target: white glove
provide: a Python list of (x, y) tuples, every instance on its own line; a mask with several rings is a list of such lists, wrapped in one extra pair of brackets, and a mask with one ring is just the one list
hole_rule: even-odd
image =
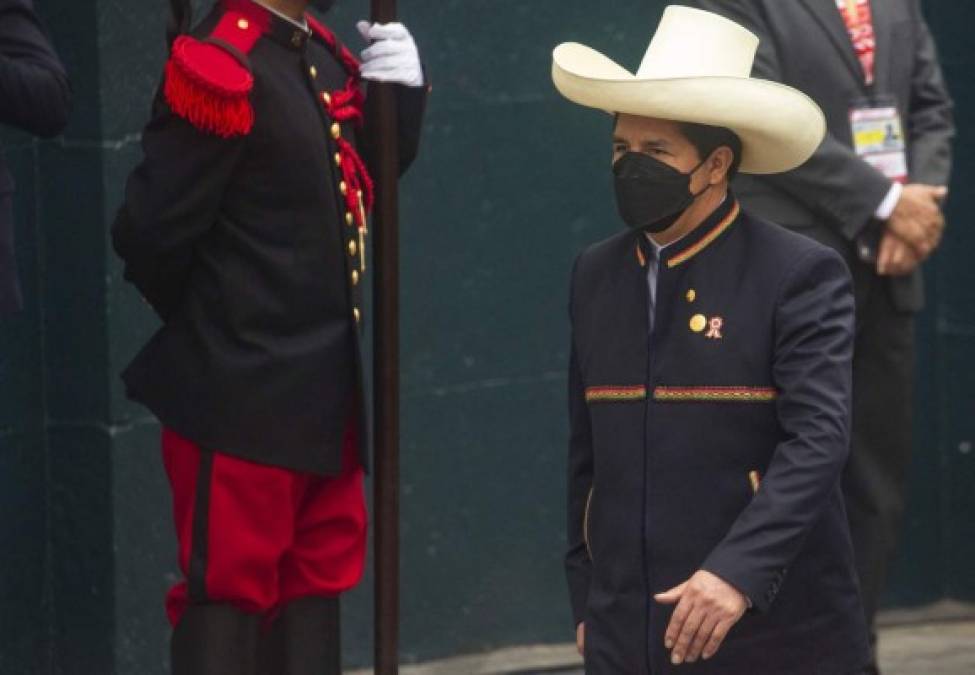
[(372, 24), (366, 21), (359, 21), (356, 26), (364, 39), (372, 44), (361, 53), (361, 74), (363, 78), (374, 81), (400, 84), (412, 87), (419, 87), (424, 85), (424, 75), (414, 38), (402, 23)]

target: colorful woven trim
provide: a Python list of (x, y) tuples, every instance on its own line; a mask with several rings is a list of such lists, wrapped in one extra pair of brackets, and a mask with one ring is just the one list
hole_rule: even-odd
[(673, 256), (667, 262), (668, 268), (673, 268), (687, 261), (702, 251), (712, 243), (734, 223), (740, 213), (740, 204), (736, 201), (733, 205), (728, 215), (700, 240), (680, 253)]
[(655, 401), (672, 402), (729, 402), (760, 403), (771, 402), (777, 399), (779, 393), (775, 388), (755, 387), (657, 387), (654, 391), (653, 397)]
[(586, 389), (585, 398), (588, 403), (599, 402), (619, 402), (642, 401), (646, 399), (646, 387), (642, 385), (635, 386), (611, 387), (610, 386), (596, 387), (590, 387)]
[(641, 267), (646, 267), (647, 261), (640, 244), (638, 240), (636, 247), (636, 254), (637, 260)]

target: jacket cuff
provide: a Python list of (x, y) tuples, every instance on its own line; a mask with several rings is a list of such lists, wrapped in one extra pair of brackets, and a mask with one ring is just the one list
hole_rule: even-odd
[(878, 207), (890, 193), (892, 182), (879, 171), (864, 161), (860, 160), (860, 170), (849, 178), (851, 184), (856, 185), (862, 197), (857, 204), (842, 212), (837, 212), (833, 214), (840, 226), (841, 233), (850, 241), (854, 241), (859, 237), (875, 218)]
[(719, 552), (712, 554), (701, 568), (717, 576), (741, 592), (749, 604), (749, 610), (764, 613), (768, 611), (779, 593), (782, 584), (786, 576), (786, 568), (770, 571), (753, 572), (744, 568), (739, 562), (735, 563), (728, 559)]
[(576, 567), (568, 567), (567, 574), (569, 590), (569, 597), (573, 619), (573, 629), (585, 620), (590, 584), (590, 574), (589, 570)]

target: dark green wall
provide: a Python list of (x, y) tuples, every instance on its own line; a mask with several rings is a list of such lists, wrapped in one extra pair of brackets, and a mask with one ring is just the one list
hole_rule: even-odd
[(971, 262), (975, 253), (975, 232), (972, 227), (975, 198), (970, 186), (975, 177), (975, 134), (971, 128), (975, 113), (975, 53), (969, 30), (975, 22), (975, 7), (972, 3), (929, 0), (922, 4), (941, 51), (942, 62), (957, 105), (958, 138), (955, 147), (955, 167), (948, 207), (948, 228), (941, 250), (927, 266), (929, 307), (919, 320), (920, 339), (917, 402), (916, 449), (912, 470), (911, 498), (899, 563), (892, 581), (889, 599), (892, 604), (914, 604), (945, 596), (975, 600), (975, 576), (971, 562), (975, 555), (975, 398), (975, 267)]
[[(549, 83), (550, 50), (560, 40), (581, 40), (635, 67), (664, 3), (633, 0), (599, 3), (557, 0), (401, 0), (402, 13), (421, 43), (434, 86), (422, 156), (403, 184), (403, 656), (411, 661), (514, 644), (563, 641), (571, 637), (560, 562), (563, 541), (565, 298), (570, 262), (578, 249), (617, 230), (608, 175), (608, 119), (560, 100)], [(18, 253), (30, 306), (20, 316), (0, 322), (0, 672), (4, 675), (163, 675), (167, 633), (160, 599), (174, 577), (174, 544), (154, 420), (125, 400), (116, 375), (157, 324), (123, 282), (105, 236), (128, 171), (139, 156), (138, 139), (163, 58), (164, 0), (36, 0), (72, 73), (76, 95), (74, 118), (63, 140), (41, 143), (7, 132), (2, 137), (17, 178)], [(951, 595), (975, 600), (970, 566), (975, 470), (975, 393), (972, 234), (965, 217), (975, 204), (964, 188), (975, 172), (966, 151), (975, 148), (975, 138), (963, 125), (945, 249), (931, 265), (931, 307), (921, 320), (918, 450), (913, 472), (912, 511), (890, 601), (911, 605)], [(929, 2), (927, 7), (964, 120), (975, 114), (974, 55), (964, 30), (975, 21), (970, 3)], [(371, 652), (369, 578), (346, 602), (347, 661), (367, 663)], [(365, 1), (343, 0), (331, 21), (356, 46), (351, 23), (365, 12)]]

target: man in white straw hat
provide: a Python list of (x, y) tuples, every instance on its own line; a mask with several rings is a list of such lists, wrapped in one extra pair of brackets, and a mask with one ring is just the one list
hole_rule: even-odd
[(569, 378), (570, 422), (567, 574), (578, 642), (589, 674), (852, 675), (868, 664), (869, 648), (838, 477), (848, 457), (854, 310), (851, 279), (841, 256), (826, 247), (744, 213), (727, 186), (735, 171), (764, 174), (787, 171), (804, 163), (824, 138), (824, 116), (811, 100), (793, 88), (749, 78), (759, 39), (737, 24), (708, 12), (669, 6), (636, 76), (592, 49), (564, 43), (554, 51), (553, 79), (560, 93), (576, 103), (615, 114), (613, 169), (619, 211), (628, 229), (587, 249), (575, 262), (571, 289), (572, 349)]

